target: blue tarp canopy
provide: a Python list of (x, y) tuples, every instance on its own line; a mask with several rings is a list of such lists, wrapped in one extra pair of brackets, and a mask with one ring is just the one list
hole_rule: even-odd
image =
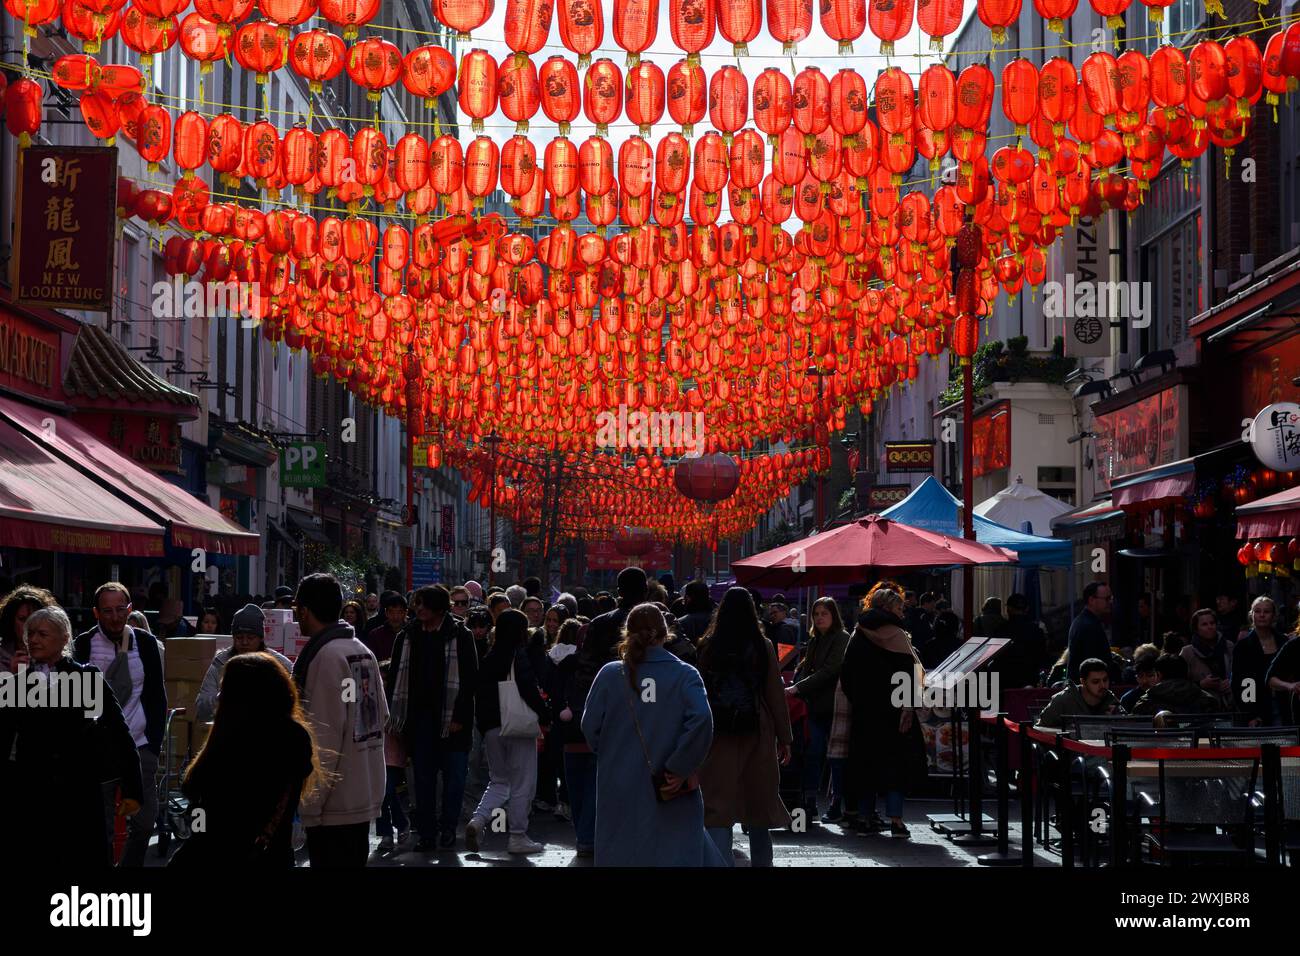
[[(931, 475), (904, 500), (882, 512), (882, 516), (916, 528), (961, 537), (962, 532), (958, 520), (960, 502)], [(1072, 561), (1072, 544), (1068, 541), (1032, 535), (1010, 529), (978, 515), (973, 515), (973, 523), (976, 540), (981, 544), (1012, 549), (1018, 553), (1020, 566), (1070, 567)]]

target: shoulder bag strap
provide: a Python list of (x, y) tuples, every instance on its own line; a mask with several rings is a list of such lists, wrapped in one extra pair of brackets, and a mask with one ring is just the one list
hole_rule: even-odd
[[(626, 687), (627, 693), (625, 697), (630, 713), (642, 747), (644, 758), (648, 768), (653, 776), (655, 771), (653, 767), (635, 709), (632, 697), (633, 691), (629, 683)], [(622, 667), (625, 676), (627, 672), (626, 663)]]

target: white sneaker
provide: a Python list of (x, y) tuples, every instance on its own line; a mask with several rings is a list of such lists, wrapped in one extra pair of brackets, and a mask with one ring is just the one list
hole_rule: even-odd
[(523, 855), (536, 854), (544, 851), (545, 846), (532, 840), (525, 834), (510, 834), (507, 850), (509, 854)]
[(480, 847), (479, 840), (486, 822), (484, 819), (478, 816), (473, 816), (466, 826), (465, 833), (465, 839), (466, 847), (469, 852), (479, 852)]

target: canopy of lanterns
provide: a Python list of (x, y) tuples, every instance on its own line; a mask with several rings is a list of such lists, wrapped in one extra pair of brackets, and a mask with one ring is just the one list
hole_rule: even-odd
[[(1188, 165), (1213, 143), (1230, 152), (1248, 134), (1259, 97), (1274, 105), (1300, 78), (1300, 23), (1274, 30), (1262, 49), (1248, 33), (1192, 46), (1091, 53), (1078, 69), (1066, 57), (911, 72), (765, 68), (752, 79), (737, 65), (706, 71), (698, 55), (720, 35), (741, 54), (763, 26), (789, 50), (812, 32), (809, 0), (756, 0), (670, 0), (672, 42), (685, 56), (666, 70), (643, 56), (657, 36), (658, 0), (614, 0), (609, 23), (627, 62), (590, 58), (604, 40), (605, 10), (592, 0), (507, 0), (504, 60), (471, 48), (458, 59), (433, 43), (407, 49), (358, 31), (378, 14), (377, 0), (193, 0), (5, 0), (6, 11), (31, 29), (58, 20), (86, 51), (57, 60), (48, 81), (79, 94), (85, 125), (100, 140), (126, 135), (152, 167), (170, 155), (182, 174), (171, 186), (119, 184), (119, 214), (179, 230), (164, 242), (166, 271), (211, 282), (257, 282), (253, 311), (267, 337), (309, 351), (316, 374), (336, 376), (362, 400), (406, 418), (413, 436), (428, 433), (497, 505), (523, 514), (540, 502), (524, 474), (487, 473), (483, 437), (495, 433), (507, 449), (540, 449), (598, 474), (567, 505), (591, 525), (637, 524), (688, 541), (741, 531), (811, 469), (829, 467), (828, 439), (850, 410), (915, 377), (920, 357), (951, 350), (967, 361), (999, 287), (1011, 296), (1045, 278), (1045, 250), (1076, 217), (1137, 207), (1168, 152)], [(431, 121), (389, 143), (377, 122), (355, 132), (247, 122), (188, 101), (169, 108), (136, 67), (99, 63), (93, 54), (116, 34), (143, 62), (175, 48), (205, 67), (230, 56), (259, 80), (290, 68), (314, 90), (344, 75), (375, 100), (397, 84), (428, 103), (453, 88), (477, 135), (466, 145)], [(711, 515), (696, 509), (673, 484), (673, 462), (689, 448), (671, 433), (642, 457), (601, 451), (596, 419), (621, 406), (647, 414), (702, 415), (704, 452), (741, 453), (781, 440), (799, 451), (740, 460), (736, 496)], [(961, 25), (961, 1), (823, 0), (820, 28), (845, 51), (869, 29), (886, 53), (918, 23), (936, 48)], [(25, 141), (40, 128), (42, 86), (30, 72), (4, 90), (6, 126)], [(433, 0), (434, 16), (465, 39), (488, 21), (492, 0)], [(508, 195), (525, 228), (540, 220), (555, 224), (538, 240), (479, 212), (497, 187)], [(977, 12), (999, 43), (1020, 14), (1021, 0), (979, 0)], [(903, 180), (922, 156), (933, 173), (948, 156), (958, 166), (955, 182), (926, 192)], [(1033, 0), (1036, 11), (1059, 33), (1078, 0)], [(995, 149), (988, 128), (996, 89), (1015, 135)], [(1130, 0), (1089, 0), (1114, 29)], [(557, 12), (564, 53), (538, 63)], [(482, 131), (499, 113), (516, 131), (501, 146)], [(235, 187), (250, 180), (265, 194), (256, 207), (235, 200)], [(580, 115), (596, 129), (580, 144), (567, 136)], [(540, 113), (557, 131), (543, 146), (534, 141)], [(649, 139), (666, 114), (681, 130)], [(614, 143), (609, 130), (625, 123), (639, 129)], [(330, 28), (299, 29), (318, 14)], [(1164, 1), (1142, 0), (1156, 20)], [(194, 175), (206, 165), (216, 187)]]

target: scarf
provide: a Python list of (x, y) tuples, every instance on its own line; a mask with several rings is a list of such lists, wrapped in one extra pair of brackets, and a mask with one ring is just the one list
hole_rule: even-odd
[(1191, 644), (1194, 653), (1206, 663), (1214, 677), (1222, 679), (1227, 677), (1226, 650), (1226, 640), (1221, 634), (1216, 637), (1215, 645), (1207, 651), (1203, 650), (1198, 641), (1193, 640)]
[(449, 726), (453, 717), (455, 704), (459, 691), (460, 685), (458, 659), (459, 628), (454, 628), (446, 640), (445, 649), (445, 673), (442, 715), (440, 730), (440, 737), (445, 738), (449, 736)]
[(403, 731), (409, 709), (410, 691), (410, 671), (411, 651), (409, 634), (403, 634), (404, 645), (393, 687), (392, 698), (386, 730), (391, 733), (399, 734)]
[(129, 649), (134, 643), (134, 634), (129, 625), (124, 629), (128, 636), (128, 651), (123, 651), (120, 645), (108, 638), (101, 629), (97, 628), (98, 635), (115, 648), (115, 656), (104, 672), (104, 680), (111, 689), (120, 706), (125, 707), (130, 700), (133, 690), (129, 661)]
[(918, 689), (925, 686), (925, 669), (911, 642), (909, 634), (901, 627), (902, 620), (886, 611), (876, 609), (872, 609), (859, 616), (858, 627), (869, 640), (878, 647), (889, 652), (908, 655), (913, 659), (913, 674), (915, 685)]

